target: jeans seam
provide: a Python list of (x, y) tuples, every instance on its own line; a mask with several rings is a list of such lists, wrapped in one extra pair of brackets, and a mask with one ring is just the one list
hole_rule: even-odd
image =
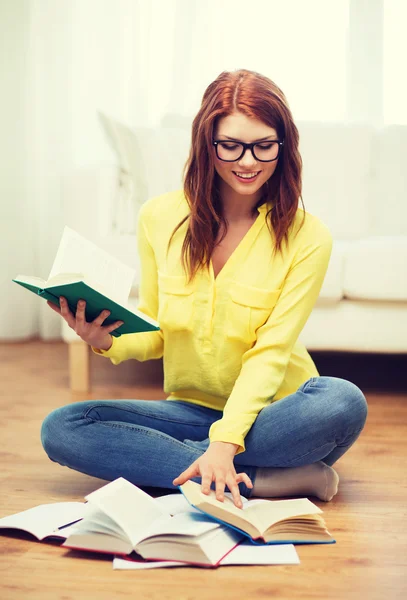
[(150, 437), (157, 437), (157, 435), (160, 437), (170, 441), (171, 444), (177, 446), (181, 446), (185, 449), (186, 445), (190, 451), (200, 452), (195, 448), (190, 446), (158, 430), (154, 430), (150, 431), (148, 429), (141, 426), (128, 424), (124, 425), (119, 424), (110, 422), (106, 422), (92, 419), (88, 417), (84, 417), (88, 420), (95, 424), (112, 428), (132, 430)]
[[(294, 461), (290, 461), (289, 463), (285, 463), (284, 467), (291, 467), (289, 466), (293, 464), (292, 463), (302, 459), (308, 456), (321, 448), (329, 442), (325, 441), (326, 442), (322, 445), (309, 451), (302, 455), (296, 457)], [(293, 465), (296, 466), (298, 465)]]
[[(306, 453), (297, 457), (296, 458), (294, 462), (297, 462), (298, 460), (308, 456), (321, 448), (326, 444), (330, 442), (326, 441), (323, 445), (313, 449)], [(356, 435), (359, 436), (359, 435), (363, 429), (363, 426), (362, 428), (351, 433), (346, 436), (346, 440), (347, 439)], [(340, 447), (338, 448), (347, 447), (348, 444), (340, 445), (341, 444), (336, 444), (336, 440), (335, 443), (335, 447)], [(289, 467), (292, 462), (291, 460), (289, 464), (288, 462), (285, 466)]]
[(309, 387), (316, 387), (316, 385), (318, 377), (313, 377), (308, 380), (308, 385), (305, 386), (304, 390), (308, 388)]
[[(138, 409), (136, 410), (130, 410), (123, 407), (118, 408), (124, 412), (138, 414), (138, 415), (161, 421), (169, 422), (183, 425), (187, 425), (201, 427), (208, 427), (212, 423), (206, 423), (202, 424), (189, 421), (184, 421), (176, 420), (169, 418), (160, 417), (144, 411)], [(98, 419), (94, 419), (87, 414), (92, 410), (101, 407), (105, 407), (110, 405), (106, 404), (94, 405), (86, 409), (81, 418), (86, 418), (95, 421), (101, 421)], [(115, 406), (114, 408), (116, 409), (119, 407)]]
[[(358, 430), (355, 431), (348, 434), (347, 434), (345, 439), (356, 436), (358, 437), (364, 428), (364, 426)], [(340, 448), (348, 446), (348, 443), (346, 443), (342, 445), (338, 444), (335, 446)]]

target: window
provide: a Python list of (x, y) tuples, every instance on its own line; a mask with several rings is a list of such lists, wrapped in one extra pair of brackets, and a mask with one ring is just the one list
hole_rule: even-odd
[(384, 63), (383, 67), (384, 71), (384, 122), (386, 125), (391, 124), (400, 124), (407, 125), (407, 84), (405, 74), (405, 62), (407, 55), (407, 37), (405, 33), (407, 22), (407, 3), (403, 0), (384, 0), (384, 45), (383, 59)]

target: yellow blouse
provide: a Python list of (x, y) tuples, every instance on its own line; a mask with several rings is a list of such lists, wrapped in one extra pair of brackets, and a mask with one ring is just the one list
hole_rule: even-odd
[(113, 343), (109, 351), (93, 351), (108, 358), (116, 365), (128, 359), (144, 361), (163, 357), (164, 375), (164, 390), (169, 401), (177, 399), (223, 411), (223, 416), (210, 427), (209, 440), (239, 444), (238, 453), (245, 450), (244, 439), (262, 408), (295, 392), (308, 379), (319, 374), (313, 361), (302, 343), (297, 340), (319, 295), (331, 255), (332, 237), (328, 228), (319, 218), (307, 212), (304, 224), (298, 232), (305, 211), (299, 207), (289, 233), (289, 249), (283, 242), (283, 252), (272, 256), (274, 238), (266, 224), (267, 203), (258, 208), (258, 217), (215, 279), (212, 262), (209, 271), (203, 268), (189, 285), (180, 262), (182, 244), (187, 230), (188, 220), (176, 232), (166, 258), (168, 241), (175, 227), (190, 211), (182, 189), (149, 199), (140, 209), (137, 228), (137, 242), (141, 268), (138, 309), (159, 322), (161, 330), (113, 337)]

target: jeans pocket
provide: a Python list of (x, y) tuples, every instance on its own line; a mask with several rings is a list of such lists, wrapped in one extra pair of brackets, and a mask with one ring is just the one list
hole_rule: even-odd
[(312, 377), (305, 382), (302, 386), (302, 391), (306, 391), (309, 387), (316, 387), (317, 382), (319, 378), (318, 376), (316, 377)]

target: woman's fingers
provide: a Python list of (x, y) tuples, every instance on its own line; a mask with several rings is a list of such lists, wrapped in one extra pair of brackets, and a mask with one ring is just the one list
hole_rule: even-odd
[(207, 495), (210, 493), (211, 484), (213, 479), (213, 474), (209, 471), (205, 471), (205, 472), (201, 474), (201, 492)]
[(245, 473), (240, 473), (236, 475), (236, 482), (240, 483), (241, 482), (245, 483), (246, 486), (250, 488), (253, 488), (253, 484), (251, 480), (247, 474)]
[(68, 324), (71, 328), (75, 329), (75, 325), (76, 321), (69, 308), (67, 301), (62, 297), (60, 297), (60, 305), (61, 313), (62, 317), (66, 320)]
[(86, 302), (81, 300), (77, 303), (76, 314), (76, 323), (80, 326), (84, 324), (85, 322), (85, 308)]
[(194, 463), (183, 472), (176, 478), (173, 481), (173, 485), (181, 485), (191, 478), (196, 476), (199, 475), (199, 469), (197, 464), (195, 463)]
[(59, 314), (61, 315), (61, 311), (60, 308), (49, 301), (47, 301), (48, 306), (53, 310)]
[(212, 482), (215, 481), (215, 492), (216, 498), (220, 501), (224, 501), (225, 488), (226, 484), (231, 493), (235, 506), (241, 509), (243, 506), (238, 485), (241, 482), (245, 483), (247, 487), (252, 488), (253, 485), (249, 477), (246, 473), (235, 474), (234, 469), (227, 470), (200, 464), (199, 459), (176, 478), (173, 481), (173, 485), (182, 485), (187, 480), (200, 475), (201, 477), (201, 492), (207, 495), (210, 493)]
[(224, 476), (220, 474), (219, 473), (216, 477), (216, 498), (221, 501), (225, 500), (224, 499), (225, 482), (226, 483)]
[(230, 477), (230, 479), (228, 479), (227, 484), (232, 495), (234, 503), (238, 508), (242, 508), (243, 506), (242, 499), (241, 501), (240, 491), (237, 484), (236, 479), (237, 478)]
[(241, 500), (240, 493), (237, 483), (237, 477), (235, 473), (229, 473), (226, 478), (222, 474), (218, 474), (216, 478), (216, 498), (223, 502), (224, 500), (224, 495), (225, 485), (227, 484), (230, 492), (231, 492), (234, 503), (238, 508), (242, 508), (243, 505)]
[(117, 321), (115, 323), (105, 327), (104, 330), (107, 332), (105, 333), (109, 333), (114, 330), (118, 328), (124, 324), (124, 322), (122, 321)]
[(93, 324), (97, 326), (101, 326), (103, 323), (110, 315), (111, 314), (109, 310), (104, 310), (94, 319)]
[[(85, 325), (96, 325), (97, 327), (101, 327), (106, 319), (110, 316), (111, 312), (108, 310), (104, 310), (96, 317), (92, 323), (87, 323), (85, 314), (86, 306), (86, 301), (80, 300), (77, 304), (75, 317), (71, 312), (65, 298), (60, 297), (60, 309), (48, 301), (47, 303), (66, 320), (71, 327), (78, 330)], [(125, 323), (122, 321), (116, 321), (116, 322), (105, 327), (105, 332), (109, 333)]]

